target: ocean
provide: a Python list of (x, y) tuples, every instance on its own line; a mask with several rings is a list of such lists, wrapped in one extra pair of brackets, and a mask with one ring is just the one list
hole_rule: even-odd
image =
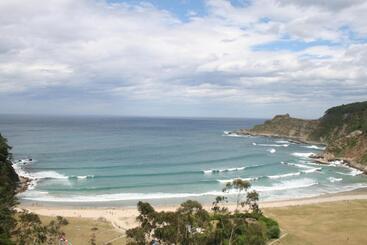
[(241, 178), (251, 181), (253, 189), (259, 192), (261, 200), (276, 200), (306, 197), (367, 187), (367, 178), (358, 171), (336, 162), (329, 166), (314, 164), (308, 155), (322, 151), (323, 146), (296, 144), (279, 138), (229, 136), (225, 132), (241, 128), (247, 128), (264, 121), (263, 119), (198, 118), (145, 118), (141, 117), (49, 116), (1, 115), (0, 120), (0, 131), (8, 140), (12, 148), (14, 165), (18, 172), (34, 179), (29, 190), (19, 195), (20, 201), (25, 203), (35, 202), (53, 205), (79, 205), (88, 206), (133, 205), (140, 200), (148, 201), (159, 204), (175, 204), (188, 198), (211, 203), (216, 196), (222, 194), (221, 190), (227, 182), (237, 178)]

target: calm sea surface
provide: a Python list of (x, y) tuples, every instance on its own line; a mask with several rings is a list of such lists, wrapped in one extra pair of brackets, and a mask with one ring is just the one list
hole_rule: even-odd
[(47, 202), (51, 204), (90, 205), (133, 205), (138, 200), (149, 200), (156, 203), (175, 203), (188, 198), (211, 202), (215, 196), (220, 194), (225, 183), (235, 178), (242, 178), (250, 180), (253, 186), (260, 194), (262, 200), (270, 200), (303, 197), (349, 190), (367, 186), (367, 178), (359, 172), (337, 163), (331, 166), (315, 165), (307, 156), (311, 153), (321, 152), (322, 146), (294, 144), (285, 140), (260, 137), (236, 137), (226, 136), (224, 131), (250, 127), (263, 121), (258, 119), (189, 119), (106, 117), (71, 117), (19, 116), (1, 115), (0, 120), (0, 131), (14, 148), (12, 149), (14, 161), (31, 158), (32, 162), (23, 161), (14, 164), (18, 171), (34, 179), (32, 189), (20, 195), (21, 202)]

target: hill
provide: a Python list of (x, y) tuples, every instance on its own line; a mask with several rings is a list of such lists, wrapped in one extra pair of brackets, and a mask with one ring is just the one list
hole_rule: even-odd
[(320, 156), (321, 160), (328, 161), (338, 159), (343, 160), (349, 163), (353, 166), (367, 172), (367, 101), (363, 102), (359, 102), (333, 107), (327, 110), (321, 119), (314, 120), (307, 120), (289, 117), (289, 114), (275, 116), (274, 118), (254, 127), (251, 129), (242, 129), (235, 132), (239, 134), (259, 136), (282, 137), (304, 143), (323, 144), (327, 146), (323, 154)]

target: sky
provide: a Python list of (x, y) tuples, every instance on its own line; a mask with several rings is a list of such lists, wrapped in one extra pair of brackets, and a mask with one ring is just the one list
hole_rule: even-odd
[(367, 99), (367, 1), (361, 0), (189, 0), (46, 0), (0, 0), (0, 113), (76, 115), (101, 115), (191, 117), (240, 117), (271, 118), (274, 114), (289, 113), (294, 117), (319, 118), (328, 107)]

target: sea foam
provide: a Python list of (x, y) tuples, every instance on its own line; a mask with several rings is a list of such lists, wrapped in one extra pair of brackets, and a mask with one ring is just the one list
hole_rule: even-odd
[(344, 179), (340, 178), (330, 177), (328, 179), (331, 183), (338, 182), (342, 181)]
[(291, 154), (291, 155), (302, 158), (308, 158), (313, 155), (315, 154), (312, 152), (303, 153), (295, 152)]
[(220, 169), (215, 169), (203, 170), (203, 173), (206, 174), (219, 173), (226, 172), (241, 171), (247, 168), (245, 167), (236, 167), (236, 168)]
[(285, 140), (278, 140), (274, 142), (277, 142), (275, 143), (284, 144), (290, 144), (290, 142)]
[(277, 151), (273, 148), (266, 150), (271, 153), (272, 154), (273, 154)]
[(212, 196), (223, 195), (223, 192), (218, 191), (214, 191), (202, 193), (123, 193), (91, 195), (75, 195), (61, 196), (51, 195), (46, 192), (33, 191), (29, 192), (20, 194), (22, 198), (28, 200), (50, 202), (54, 202), (77, 203), (100, 202), (106, 202), (136, 200), (148, 200), (159, 199), (182, 198), (193, 197), (208, 196)]
[(279, 191), (282, 190), (294, 189), (305, 188), (313, 186), (318, 184), (318, 182), (314, 180), (307, 178), (303, 178), (305, 179), (300, 179), (285, 181), (283, 181), (280, 183), (273, 184), (272, 186), (253, 186), (253, 190), (254, 189), (259, 192)]
[(287, 147), (290, 145), (288, 144), (256, 144), (259, 146), (274, 147)]
[(326, 148), (322, 146), (312, 145), (308, 145), (306, 146), (302, 146), (302, 147), (310, 149), (325, 150)]

